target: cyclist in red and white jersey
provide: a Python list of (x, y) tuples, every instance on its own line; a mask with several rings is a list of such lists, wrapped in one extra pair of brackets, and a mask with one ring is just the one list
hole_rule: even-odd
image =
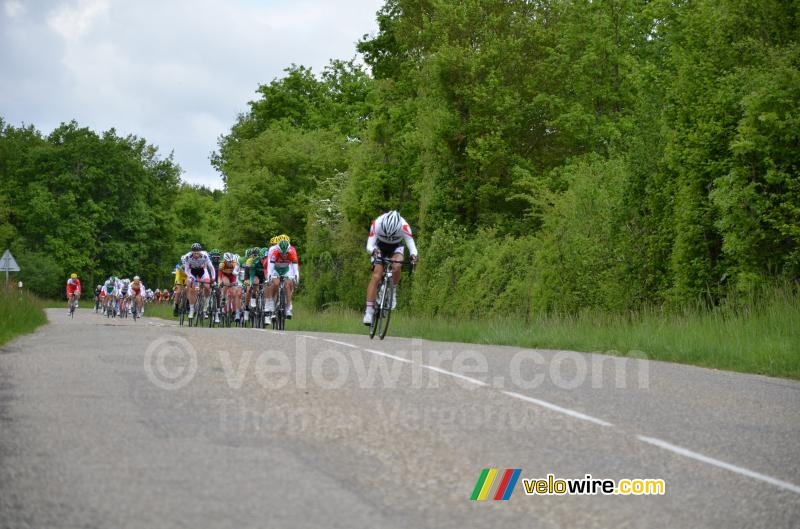
[(299, 282), (299, 262), (295, 247), (290, 244), (287, 237), (278, 242), (276, 246), (264, 260), (264, 267), (267, 271), (267, 282), (268, 286), (265, 311), (269, 314), (275, 310), (275, 297), (278, 291), (281, 276), (289, 280), (285, 282), (286, 296), (286, 318), (292, 318), (292, 295), (293, 289)]
[(76, 273), (72, 273), (67, 281), (66, 286), (66, 292), (68, 300), (68, 308), (71, 301), (74, 294), (76, 302), (80, 299), (81, 289), (81, 284)]
[(141, 282), (139, 275), (134, 276), (133, 280), (130, 284), (131, 295), (132, 295), (135, 304), (136, 304), (138, 313), (142, 316), (144, 316), (144, 297), (147, 290), (143, 282)]
[(392, 278), (395, 285), (392, 302), (392, 309), (396, 306), (397, 285), (399, 285), (401, 265), (404, 258), (404, 244), (408, 247), (412, 264), (416, 263), (418, 255), (411, 228), (397, 211), (390, 211), (381, 215), (372, 223), (366, 249), (373, 259), (373, 273), (367, 289), (366, 300), (366, 309), (363, 321), (365, 325), (371, 325), (374, 312), (374, 306), (378, 287), (384, 272), (384, 266), (375, 260), (380, 257), (389, 258), (397, 262), (392, 264), (393, 274)]

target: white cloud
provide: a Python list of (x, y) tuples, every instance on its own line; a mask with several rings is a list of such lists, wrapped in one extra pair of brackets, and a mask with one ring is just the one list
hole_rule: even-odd
[(21, 2), (17, 0), (9, 0), (4, 3), (4, 8), (6, 15), (10, 18), (15, 18), (25, 13), (25, 8)]
[(267, 0), (257, 1), (174, 0), (166, 3), (158, 0), (72, 0), (30, 3), (24, 18), (0, 19), (0, 94), (0, 116), (12, 124), (32, 123), (45, 132), (71, 118), (98, 131), (115, 127), (119, 134), (135, 134), (157, 145), (165, 155), (174, 150), (176, 160), (185, 170), (185, 180), (221, 188), (221, 180), (207, 161), (219, 135), (227, 132), (239, 112), (245, 111), (258, 86), (283, 75), (283, 69), (293, 63), (311, 67), (318, 73), (332, 58), (347, 59), (355, 56), (355, 43), (363, 34), (376, 31), (375, 14), (383, 0)]
[(58, 33), (65, 39), (70, 40), (78, 39), (85, 35), (100, 16), (107, 13), (109, 6), (106, 0), (80, 0), (76, 3), (70, 4), (63, 4), (54, 10), (49, 16), (47, 21), (49, 26)]

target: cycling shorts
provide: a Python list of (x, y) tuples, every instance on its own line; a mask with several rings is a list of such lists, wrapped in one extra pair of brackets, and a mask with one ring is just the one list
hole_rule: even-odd
[(202, 268), (198, 269), (190, 268), (191, 275), (198, 281), (204, 283), (209, 283), (211, 280), (210, 274), (206, 268)]

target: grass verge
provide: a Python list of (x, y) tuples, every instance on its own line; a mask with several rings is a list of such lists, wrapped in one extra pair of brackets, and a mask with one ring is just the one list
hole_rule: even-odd
[[(800, 379), (800, 295), (790, 290), (777, 290), (758, 302), (746, 303), (735, 309), (708, 311), (698, 309), (677, 313), (648, 310), (624, 315), (588, 311), (576, 316), (548, 316), (526, 321), (511, 318), (473, 319), (458, 319), (415, 317), (402, 310), (393, 313), (389, 332), (391, 336), (416, 337), (438, 341), (503, 345), (534, 348), (550, 348), (626, 355), (633, 351), (640, 351), (650, 359), (667, 361), (741, 372)], [(334, 306), (322, 311), (311, 310), (300, 297), (295, 304), (295, 318), (287, 323), (287, 330), (366, 334), (367, 328), (361, 323), (362, 313)], [(146, 315), (172, 319), (172, 305), (153, 305), (147, 307)]]
[(25, 291), (14, 287), (10, 288), (0, 287), (0, 346), (4, 345), (17, 336), (31, 332), (48, 321), (43, 310), (45, 305), (40, 299)]

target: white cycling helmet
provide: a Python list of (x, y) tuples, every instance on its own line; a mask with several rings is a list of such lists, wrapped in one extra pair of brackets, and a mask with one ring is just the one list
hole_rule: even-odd
[(135, 277), (134, 275), (133, 281), (139, 281), (140, 279), (140, 278), (137, 274)]
[(123, 278), (123, 282), (126, 286), (130, 283), (130, 279), (125, 278), (124, 280)]
[(396, 211), (393, 210), (385, 214), (382, 219), (380, 228), (385, 237), (397, 237), (402, 229), (402, 222), (400, 214)]
[(233, 254), (229, 252), (225, 252), (223, 256), (223, 260), (229, 262), (234, 260), (234, 258)]

